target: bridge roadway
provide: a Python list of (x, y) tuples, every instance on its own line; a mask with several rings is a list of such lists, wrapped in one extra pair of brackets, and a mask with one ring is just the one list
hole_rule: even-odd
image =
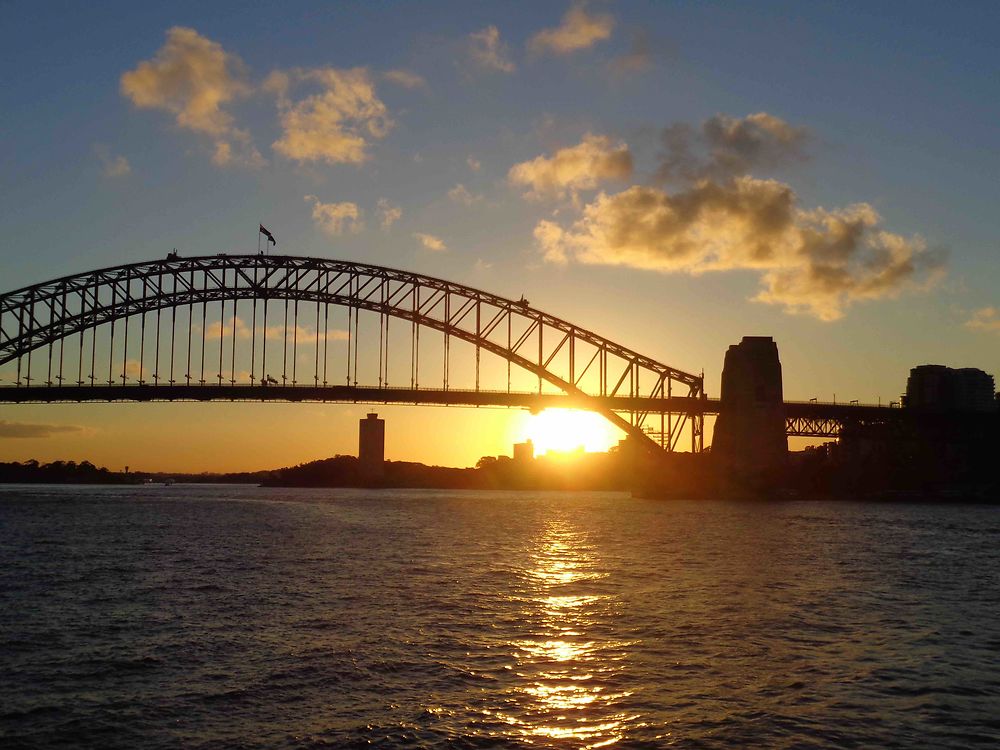
[[(712, 398), (671, 397), (663, 398), (616, 396), (579, 396), (570, 394), (485, 390), (392, 388), (337, 385), (317, 386), (302, 385), (196, 384), (163, 384), (16, 386), (0, 386), (0, 403), (116, 402), (183, 401), (266, 401), (444, 405), (448, 406), (525, 408), (536, 411), (546, 408), (603, 408), (618, 412), (683, 413), (690, 415), (717, 415), (720, 409), (720, 400)], [(846, 421), (885, 422), (901, 419), (907, 414), (905, 410), (883, 406), (789, 401), (783, 404), (790, 434), (835, 436), (833, 423), (839, 425)]]
[[(107, 385), (0, 386), (0, 403), (123, 402), (188, 401), (359, 403), (522, 408), (537, 412), (547, 408), (570, 408), (651, 415), (669, 413), (691, 416), (710, 416), (719, 414), (721, 402), (715, 398), (599, 396), (495, 390), (425, 389), (331, 385), (326, 386), (237, 384), (141, 384)], [(958, 430), (969, 435), (996, 431), (1000, 413), (936, 414), (880, 405), (785, 401), (783, 405), (786, 435), (819, 439), (838, 439), (846, 425), (871, 426), (884, 425), (893, 430), (910, 425), (919, 425), (944, 434)]]

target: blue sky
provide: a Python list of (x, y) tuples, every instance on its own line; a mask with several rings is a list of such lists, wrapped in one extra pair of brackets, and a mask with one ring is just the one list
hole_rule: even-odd
[[(173, 247), (188, 255), (256, 249), (258, 219), (275, 232), (283, 252), (362, 260), (430, 273), (516, 297), (523, 293), (541, 308), (580, 323), (685, 370), (705, 371), (709, 393), (717, 393), (724, 348), (747, 334), (774, 335), (781, 349), (787, 395), (892, 400), (903, 389), (908, 368), (928, 361), (1000, 372), (1000, 265), (996, 260), (1000, 213), (995, 209), (1000, 82), (994, 36), (1000, 8), (992, 3), (743, 3), (649, 2), (401, 3), (174, 4), (0, 4), (5, 84), (0, 91), (0, 217), (3, 221), (2, 276), (5, 290), (89, 268), (162, 256)], [(860, 297), (810, 310), (802, 267), (795, 267), (797, 313), (785, 302), (755, 302), (769, 269), (788, 270), (786, 261), (762, 268), (721, 250), (713, 265), (690, 259), (680, 262), (654, 240), (642, 262), (596, 245), (632, 190), (670, 202), (696, 184), (657, 181), (665, 127), (686, 122), (697, 148), (706, 148), (704, 122), (719, 117), (732, 128), (748, 124), (786, 150), (717, 179), (771, 180), (793, 192), (797, 211), (823, 209), (841, 219), (848, 207), (864, 203), (881, 218), (864, 226), (871, 243), (890, 232), (925, 270)], [(260, 155), (257, 165), (212, 163), (218, 133), (183, 125), (167, 106), (141, 106), (122, 86), (123, 75), (158, 57), (174, 27), (184, 27), (225, 57), (244, 91), (220, 105), (229, 141), (238, 130)], [(296, 158), (272, 145), (288, 135), (280, 116), (323, 88), (316, 71), (361, 69), (384, 113), (383, 132), (372, 133), (369, 119), (347, 123), (365, 139), (363, 160)], [(592, 173), (534, 198), (523, 197), (539, 184), (512, 182), (510, 168), (541, 157), (549, 168), (561, 151), (584, 145), (587, 135), (603, 138), (604, 153), (626, 147), (633, 168)], [(0, 419), (79, 423), (125, 442), (128, 432), (112, 411), (90, 406), (65, 410), (5, 407)], [(567, 50), (536, 35), (560, 28), (570, 40), (573, 13), (602, 29), (594, 39), (577, 38)], [(363, 224), (321, 222), (313, 216), (317, 206), (354, 205)], [(566, 262), (555, 262), (535, 234), (543, 221), (557, 225)], [(41, 452), (41, 445), (6, 439), (0, 450), (17, 458)], [(276, 71), (292, 77), (284, 109), (268, 78)], [(459, 445), (417, 459), (472, 462)], [(476, 55), (489, 28), (495, 29), (492, 67)], [(434, 414), (444, 424), (477, 430), (475, 418)], [(387, 229), (380, 226), (379, 200), (402, 213)], [(474, 448), (506, 450), (495, 429)], [(397, 419), (416, 430), (422, 412), (410, 409)], [(444, 252), (425, 249), (417, 235), (440, 238)], [(343, 421), (348, 410), (329, 406), (323, 420)], [(410, 73), (409, 87), (386, 78), (388, 70)], [(306, 418), (295, 405), (272, 413)], [(773, 120), (746, 120), (763, 112)]]

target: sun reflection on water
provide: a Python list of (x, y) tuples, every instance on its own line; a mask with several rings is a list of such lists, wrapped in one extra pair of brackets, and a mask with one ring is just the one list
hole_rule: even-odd
[(515, 710), (496, 717), (519, 729), (522, 736), (564, 741), (575, 740), (574, 746), (593, 748), (612, 745), (623, 739), (626, 728), (638, 718), (623, 709), (623, 702), (631, 694), (622, 688), (623, 662), (632, 643), (615, 638), (614, 625), (620, 604), (618, 597), (602, 590), (601, 581), (607, 577), (595, 547), (589, 543), (587, 535), (565, 520), (549, 521), (530, 557), (530, 566), (524, 570), (524, 613), (527, 636), (511, 643), (517, 658), (515, 669), (519, 681), (510, 691)]

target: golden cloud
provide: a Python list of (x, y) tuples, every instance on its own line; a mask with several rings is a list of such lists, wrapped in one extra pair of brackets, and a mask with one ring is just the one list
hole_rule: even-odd
[(615, 25), (614, 17), (607, 14), (588, 14), (583, 4), (576, 4), (568, 10), (557, 27), (540, 31), (531, 38), (528, 43), (529, 51), (536, 54), (550, 53), (563, 55), (587, 48), (610, 37)]
[(304, 200), (313, 203), (312, 217), (317, 226), (330, 235), (339, 235), (345, 233), (358, 233), (364, 229), (364, 224), (361, 211), (354, 202), (322, 203), (315, 195), (305, 195)]
[(436, 236), (424, 233), (414, 233), (413, 237), (419, 241), (425, 249), (437, 252), (442, 252), (447, 249), (443, 241)]
[(536, 226), (535, 237), (544, 258), (550, 262), (619, 265), (665, 272), (698, 273), (740, 269), (760, 271), (762, 288), (754, 300), (782, 306), (788, 312), (809, 314), (826, 321), (838, 319), (851, 304), (859, 300), (893, 297), (908, 289), (926, 287), (941, 277), (941, 258), (927, 250), (920, 237), (906, 238), (880, 229), (880, 217), (871, 206), (861, 203), (836, 211), (799, 209), (794, 191), (781, 182), (743, 177), (721, 182), (703, 180), (688, 189), (671, 194), (654, 187), (634, 186), (614, 195), (602, 193), (582, 210), (581, 217), (568, 228), (546, 220)]
[[(362, 163), (367, 159), (370, 140), (383, 138), (394, 125), (383, 102), (378, 98), (369, 72), (363, 68), (347, 69), (320, 68), (273, 72), (265, 81), (264, 88), (277, 96), (283, 135), (272, 144), (275, 150), (290, 159), (301, 162), (318, 161), (329, 163)], [(300, 84), (318, 86), (319, 92), (296, 101), (289, 99), (290, 90)]]
[(969, 319), (963, 324), (969, 329), (1000, 333), (1000, 309), (991, 306), (987, 306), (974, 311)]
[(247, 132), (235, 128), (233, 117), (223, 106), (252, 92), (252, 87), (247, 83), (243, 64), (238, 57), (225, 51), (220, 44), (200, 35), (196, 30), (184, 27), (174, 27), (168, 30), (166, 41), (152, 60), (140, 62), (136, 68), (123, 74), (120, 81), (121, 92), (139, 108), (163, 110), (173, 114), (179, 127), (210, 136), (214, 143), (214, 161), (218, 164), (240, 163), (258, 167), (264, 160), (251, 142)]
[(516, 164), (509, 170), (508, 179), (513, 184), (529, 188), (526, 197), (539, 198), (546, 196), (560, 197), (567, 193), (596, 187), (600, 181), (615, 179), (626, 179), (632, 174), (633, 162), (628, 146), (621, 142), (614, 142), (608, 137), (587, 133), (578, 145), (557, 150), (551, 157), (539, 156), (532, 160)]
[[(313, 326), (300, 324), (286, 328), (283, 324), (270, 325), (263, 329), (259, 327), (255, 330), (239, 316), (229, 316), (223, 321), (214, 321), (205, 326), (205, 335), (208, 340), (227, 338), (231, 340), (233, 336), (240, 340), (249, 340), (254, 337), (258, 338), (262, 335), (268, 340), (290, 339), (294, 336), (297, 342), (306, 344), (319, 342), (325, 340), (329, 341), (346, 340), (349, 335), (346, 330), (338, 329), (329, 329), (322, 332)], [(138, 371), (138, 362), (134, 369)]]

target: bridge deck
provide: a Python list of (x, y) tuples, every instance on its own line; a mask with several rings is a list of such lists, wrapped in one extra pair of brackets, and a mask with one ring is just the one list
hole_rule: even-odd
[[(166, 402), (174, 401), (293, 402), (434, 405), (449, 406), (523, 408), (537, 412), (547, 408), (575, 408), (622, 413), (685, 415), (691, 417), (718, 415), (721, 405), (719, 399), (680, 397), (657, 398), (620, 396), (608, 397), (553, 393), (483, 390), (372, 387), (337, 385), (317, 386), (300, 385), (193, 384), (161, 384), (17, 386), (0, 386), (0, 404), (83, 402)], [(886, 406), (788, 401), (783, 404), (786, 435), (837, 440), (846, 424), (900, 426), (915, 424), (942, 430), (995, 428), (999, 414), (930, 414)]]
[[(664, 412), (709, 415), (719, 414), (720, 400), (715, 398), (600, 396), (583, 397), (571, 394), (497, 390), (424, 389), (335, 385), (319, 386), (304, 385), (196, 384), (146, 384), (116, 385), (61, 385), (24, 387), (0, 386), (0, 403), (38, 403), (128, 401), (264, 401), (447, 405), (462, 406), (489, 406), (527, 408), (606, 408), (618, 411)], [(886, 406), (787, 401), (784, 405), (785, 416), (792, 418), (841, 420), (856, 419), (891, 419), (903, 417), (908, 411)]]
[(16, 387), (10, 386), (0, 387), (0, 403), (118, 402), (181, 401), (265, 401), (443, 405), (460, 406), (488, 406), (536, 409), (551, 408), (605, 408), (617, 411), (641, 411), (695, 414), (717, 413), (717, 401), (682, 397), (663, 398), (603, 397), (589, 397), (570, 394), (487, 390), (383, 388), (338, 385), (318, 386), (294, 385), (169, 384), (83, 385)]

